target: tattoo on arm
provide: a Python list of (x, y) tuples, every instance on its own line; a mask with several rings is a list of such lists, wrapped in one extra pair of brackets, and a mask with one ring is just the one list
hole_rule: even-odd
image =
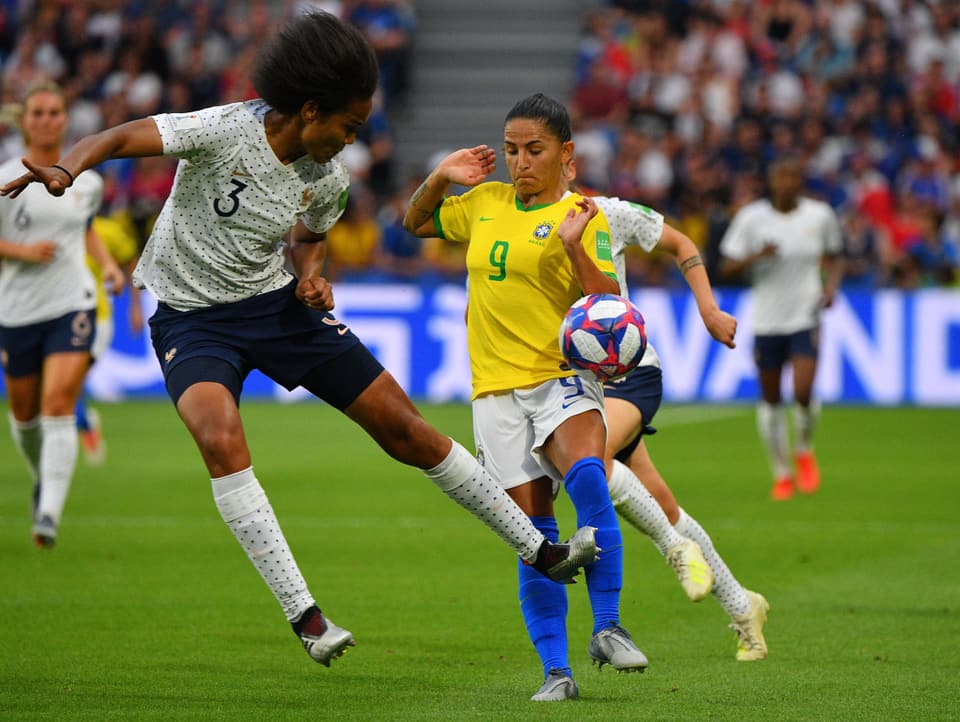
[(414, 223), (417, 227), (421, 226), (432, 218), (435, 208), (425, 208), (419, 207), (419, 204), (430, 188), (430, 184), (429, 179), (424, 181), (414, 193), (411, 199), (410, 205), (414, 213), (413, 217)]
[(686, 258), (680, 265), (681, 272), (685, 275), (692, 269), (698, 266), (702, 266), (703, 262), (699, 254)]
[(428, 181), (424, 181), (414, 193), (411, 199), (411, 205), (416, 205), (426, 192), (428, 188)]

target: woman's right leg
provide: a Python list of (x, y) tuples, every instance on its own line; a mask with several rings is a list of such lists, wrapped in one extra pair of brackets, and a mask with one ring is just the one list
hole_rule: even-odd
[[(568, 601), (565, 586), (548, 579), (520, 561), (518, 568), (520, 608), (528, 634), (541, 660), (545, 682), (534, 697), (534, 701), (557, 701), (577, 696), (578, 692), (569, 663), (568, 641), (566, 631)], [(511, 489), (507, 492), (529, 516), (534, 526), (552, 542), (558, 542), (559, 530), (553, 507), (553, 481), (546, 476)]]
[[(267, 497), (254, 473), (237, 403), (240, 391), (239, 378), (228, 363), (210, 359), (197, 360), (195, 368), (204, 371), (198, 377), (222, 376), (226, 384), (214, 381), (201, 381), (187, 385), (176, 399), (177, 411), (196, 442), (210, 475), (214, 500), (222, 518), (276, 598), (310, 656), (326, 666), (354, 642), (351, 634), (331, 623), (320, 613), (294, 558)], [(177, 374), (181, 380), (191, 373), (188, 360)], [(168, 388), (176, 395), (178, 386), (169, 384)]]

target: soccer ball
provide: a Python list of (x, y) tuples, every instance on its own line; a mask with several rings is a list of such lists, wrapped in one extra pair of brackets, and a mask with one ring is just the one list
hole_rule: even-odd
[(580, 376), (603, 382), (624, 376), (637, 366), (645, 351), (647, 344), (644, 321), (640, 311), (628, 300), (615, 294), (590, 294), (576, 301), (567, 311), (561, 325), (559, 335), (559, 345), (564, 358), (572, 370)]

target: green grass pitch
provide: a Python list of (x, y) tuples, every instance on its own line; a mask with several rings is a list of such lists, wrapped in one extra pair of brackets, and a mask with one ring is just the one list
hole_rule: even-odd
[[(256, 469), (314, 594), (327, 614), (354, 633), (358, 644), (328, 670), (308, 660), (274, 600), (218, 517), (200, 458), (169, 403), (149, 402), (100, 406), (110, 450), (107, 466), (93, 470), (80, 461), (56, 549), (46, 552), (30, 545), (28, 478), (4, 428), (0, 436), (0, 718), (68, 720), (138, 719), (573, 720), (955, 720), (960, 673), (960, 487), (957, 410), (825, 408), (818, 431), (818, 454), (825, 482), (819, 494), (779, 504), (768, 501), (768, 473), (749, 406), (662, 408), (648, 446), (683, 506), (703, 524), (742, 583), (766, 595), (772, 606), (766, 632), (771, 656), (764, 662), (736, 663), (735, 640), (715, 599), (690, 604), (649, 540), (625, 526), (626, 566), (621, 618), (652, 662), (644, 675), (622, 675), (590, 666), (586, 650), (591, 632), (585, 586), (570, 587), (569, 635), (573, 668), (582, 693), (579, 702), (539, 705), (527, 701), (541, 682), (539, 662), (522, 625), (516, 598), (515, 558), (502, 543), (435, 489), (420, 473), (389, 460), (358, 428), (323, 404), (244, 403), (243, 412)], [(426, 417), (470, 447), (468, 406), (423, 406)], [(562, 533), (574, 531), (569, 502), (562, 493), (558, 504)]]

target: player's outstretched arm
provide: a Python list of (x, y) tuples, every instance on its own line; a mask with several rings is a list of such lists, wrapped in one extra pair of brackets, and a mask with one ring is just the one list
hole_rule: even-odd
[(38, 166), (25, 159), (21, 162), (30, 171), (0, 187), (0, 195), (15, 198), (32, 182), (41, 182), (50, 194), (60, 197), (80, 173), (109, 159), (161, 155), (163, 150), (161, 136), (154, 120), (149, 117), (128, 122), (81, 139), (53, 166)]
[(665, 222), (658, 247), (674, 256), (678, 265), (696, 300), (700, 314), (706, 328), (713, 338), (731, 348), (735, 348), (734, 338), (737, 325), (736, 318), (720, 309), (714, 297), (711, 284), (701, 257), (696, 246), (690, 238)]
[(442, 201), (444, 194), (451, 183), (467, 186), (474, 186), (485, 180), (495, 169), (496, 154), (494, 150), (484, 144), (473, 148), (457, 150), (445, 157), (435, 168), (412, 196), (403, 220), (403, 226), (409, 232), (420, 237), (429, 237), (437, 234), (433, 219), (433, 212)]

